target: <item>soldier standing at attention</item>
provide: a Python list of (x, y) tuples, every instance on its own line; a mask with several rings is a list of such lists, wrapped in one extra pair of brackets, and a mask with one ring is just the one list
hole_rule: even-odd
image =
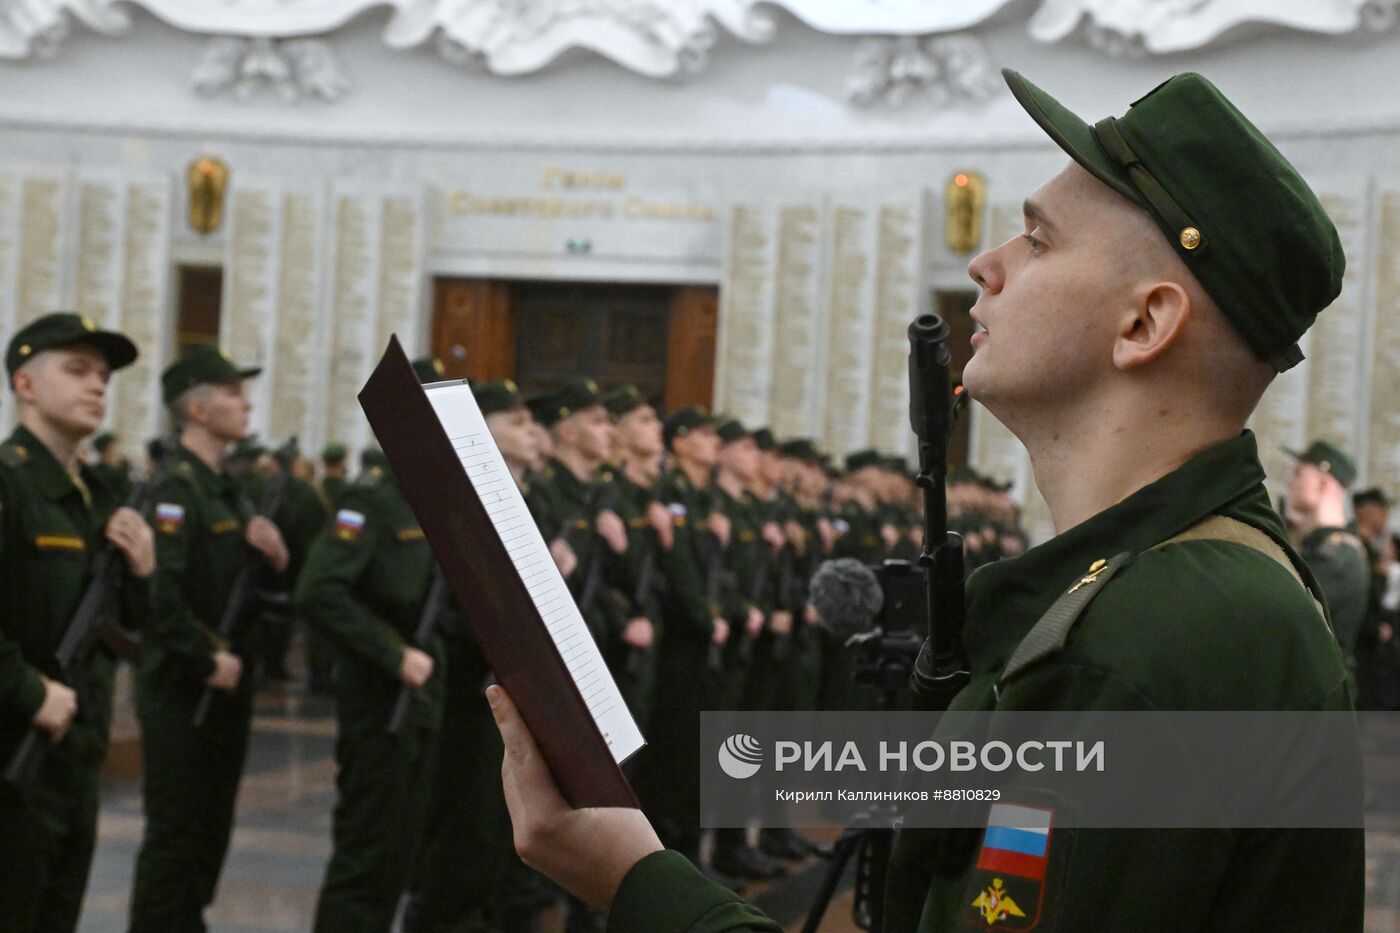
[[(724, 553), (725, 584), (721, 589), (721, 607), (732, 632), (725, 649), (721, 691), (706, 704), (709, 709), (740, 709), (753, 696), (749, 689), (759, 636), (765, 631), (765, 614), (753, 600), (757, 576), (762, 564), (761, 551), (773, 549), (770, 540), (765, 540), (764, 521), (757, 502), (746, 488), (759, 471), (760, 459), (756, 442), (737, 419), (725, 419), (714, 429), (720, 440), (717, 469), (710, 490), (714, 509), (724, 514), (730, 522), (729, 544)], [(741, 827), (716, 828), (711, 867), (721, 874), (764, 881), (786, 873), (781, 864), (749, 844)], [(767, 580), (758, 598), (768, 602)], [(783, 545), (781, 532), (775, 527), (769, 531)]]
[(77, 456), (80, 445), (104, 420), (110, 375), (137, 359), (137, 347), (122, 334), (101, 330), (74, 313), (45, 314), (16, 333), (6, 349), (6, 370), (18, 407), (18, 427), (0, 446), (0, 633), (0, 768), (7, 762), (32, 725), (46, 731), (51, 743), (30, 799), (0, 790), (0, 929), (8, 933), (69, 933), (76, 929), (94, 848), (99, 800), (99, 769), (107, 748), (115, 658), (100, 647), (77, 684), (60, 683), (53, 658), (88, 584), (93, 558), (109, 541), (117, 547), (126, 567), (122, 613), (128, 627), (142, 623), (147, 612), (148, 580), (156, 565), (152, 533), (144, 519), (120, 500)]
[[(443, 701), (441, 639), (436, 636), (426, 650), (410, 643), (425, 609), (437, 562), (391, 469), (374, 465), (346, 489), (328, 531), (315, 540), (296, 588), (295, 606), (308, 625), (331, 645), (336, 655), (335, 693), (338, 728), (336, 750), (338, 799), (332, 822), (333, 850), (318, 899), (314, 928), (319, 933), (388, 933), (411, 874), (423, 833)], [(396, 734), (387, 728), (402, 687), (417, 691), (410, 711)], [(440, 378), (432, 360), (418, 360), (413, 364), (421, 382)]]
[(344, 444), (333, 443), (324, 447), (321, 455), (322, 471), (319, 489), (326, 503), (327, 508), (333, 511), (338, 507), (339, 498), (348, 484), (348, 452)]
[(635, 386), (627, 385), (611, 391), (604, 399), (614, 425), (614, 456), (619, 465), (613, 477), (616, 510), (627, 531), (627, 548), (623, 553), (610, 555), (607, 565), (607, 580), (626, 600), (630, 620), (621, 640), (621, 657), (610, 660), (621, 691), (638, 725), (647, 735), (655, 690), (656, 642), (661, 622), (659, 610), (662, 579), (659, 564), (660, 535), (671, 534), (670, 514), (654, 497), (653, 491), (660, 476), (663, 449), (662, 424), (654, 408), (644, 400)]
[[(252, 515), (252, 507), (237, 481), (224, 471), (227, 448), (246, 436), (251, 407), (242, 384), (261, 370), (239, 367), (215, 347), (198, 347), (162, 373), (162, 396), (180, 430), (180, 439), (153, 491), (157, 568), (152, 583), (152, 606), (136, 681), (143, 745), (144, 836), (137, 861), (130, 911), (130, 933), (166, 933), (204, 930), (203, 911), (214, 899), (233, 824), (235, 800), (247, 747), (252, 703), (252, 671), (245, 668), (242, 638), (226, 643), (215, 634), (249, 546), (274, 573), (285, 571), (290, 557), (279, 530), (268, 518)], [(207, 686), (216, 694), (203, 725), (194, 725), (195, 711)], [(248, 598), (238, 633), (247, 633), (256, 618), (256, 599)]]
[[(1347, 668), (1313, 599), (1317, 586), (1270, 505), (1254, 437), (1244, 426), (1274, 376), (1301, 360), (1297, 341), (1341, 290), (1344, 256), (1336, 230), (1300, 175), (1215, 87), (1197, 74), (1177, 75), (1140, 99), (1123, 116), (1088, 124), (1017, 73), (1004, 72), (1015, 97), (1073, 161), (1026, 201), (1024, 233), (978, 256), (968, 270), (983, 291), (971, 315), (980, 325), (964, 375), (965, 388), (1025, 444), (1058, 535), (1018, 557), (988, 564), (968, 580), (966, 638), (972, 679), (953, 701), (953, 710), (1351, 710)], [(1278, 930), (1359, 933), (1364, 923), (1365, 855), (1363, 829), (1100, 830), (1056, 827), (1018, 872), (982, 868), (992, 835), (978, 830), (904, 830), (897, 840), (885, 899), (887, 930), (1037, 929), (1188, 933)], [(508, 696), (493, 687), (491, 700), (506, 740), (504, 777), (518, 844), (527, 861), (594, 903), (611, 907), (611, 930), (780, 931), (781, 927), (662, 848), (642, 813), (624, 809), (570, 810)], [(1032, 643), (1061, 645), (1029, 665), (1007, 665), (1032, 630)], [(995, 911), (1004, 896), (1014, 899), (1025, 920)], [(1075, 587), (1076, 614), (1062, 600)]]
[(699, 719), (706, 683), (711, 674), (712, 645), (722, 649), (730, 634), (719, 605), (710, 605), (705, 588), (710, 542), (706, 521), (712, 505), (706, 489), (717, 455), (718, 439), (709, 416), (702, 408), (687, 406), (672, 412), (664, 421), (663, 438), (674, 459), (674, 468), (657, 487), (657, 499), (666, 505), (671, 517), (670, 546), (663, 530), (661, 562), (666, 580), (663, 633), (657, 648), (657, 688), (650, 745), (638, 762), (637, 792), (670, 844), (694, 862), (699, 856)]
[(1302, 452), (1288, 451), (1296, 460), (1288, 480), (1287, 513), (1295, 535), (1299, 552), (1317, 580), (1326, 599), (1336, 639), (1355, 682), (1358, 640), (1368, 623), (1371, 587), (1371, 568), (1362, 539), (1348, 529), (1345, 512), (1348, 487), (1355, 481), (1356, 469), (1351, 457), (1335, 445), (1325, 441), (1315, 441)]

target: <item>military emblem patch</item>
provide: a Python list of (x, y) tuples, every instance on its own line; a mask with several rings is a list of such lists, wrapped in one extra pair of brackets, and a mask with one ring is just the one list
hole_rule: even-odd
[(337, 512), (333, 528), (333, 533), (335, 537), (343, 541), (353, 541), (357, 539), (363, 530), (365, 522), (365, 516), (361, 513), (347, 509), (343, 509)]
[(185, 510), (182, 505), (171, 503), (158, 503), (154, 513), (156, 529), (163, 534), (174, 534), (179, 531), (185, 520)]
[(1034, 929), (1040, 920), (1050, 847), (1053, 810), (997, 803), (991, 808), (981, 850), (977, 860), (972, 890), (976, 895), (968, 902), (964, 917), (974, 929), (1021, 931)]

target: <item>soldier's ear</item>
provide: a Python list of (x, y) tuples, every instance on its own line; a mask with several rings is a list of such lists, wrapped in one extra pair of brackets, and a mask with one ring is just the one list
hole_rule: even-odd
[(1154, 361), (1178, 341), (1191, 314), (1191, 299), (1185, 288), (1174, 281), (1159, 281), (1136, 293), (1134, 300), (1121, 311), (1118, 321), (1118, 331), (1113, 350), (1113, 363), (1116, 368), (1126, 371)]

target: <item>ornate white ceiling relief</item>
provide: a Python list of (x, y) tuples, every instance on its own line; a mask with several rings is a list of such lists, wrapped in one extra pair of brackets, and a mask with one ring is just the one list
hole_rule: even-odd
[(251, 38), (217, 37), (209, 41), (191, 76), (191, 86), (202, 95), (215, 96), (231, 91), (238, 100), (248, 100), (261, 88), (270, 88), (284, 101), (290, 103), (307, 98), (332, 101), (343, 95), (350, 85), (329, 43), (315, 39), (276, 40), (266, 37)]
[(436, 29), (441, 29), (439, 49), (451, 62), (479, 64), (498, 75), (515, 75), (538, 71), (569, 48), (586, 48), (639, 73), (657, 78), (696, 73), (707, 64), (709, 51), (716, 39), (715, 21), (746, 42), (766, 42), (774, 32), (772, 17), (749, 0), (486, 0), (471, 3), (443, 3), (434, 16), (411, 23), (402, 19), (385, 38), (400, 46), (417, 45)]
[(877, 105), (899, 107), (918, 97), (936, 108), (981, 103), (1000, 91), (1003, 83), (981, 40), (967, 34), (927, 36), (872, 37), (862, 40), (857, 50), (851, 74), (847, 82), (847, 99), (861, 108)]
[[(199, 92), (248, 96), (266, 85), (287, 99), (336, 99), (349, 83), (324, 40), (359, 15), (379, 13), (385, 17), (383, 43), (396, 50), (435, 47), (450, 61), (508, 77), (542, 70), (570, 49), (583, 49), (652, 79), (692, 75), (706, 67), (712, 45), (723, 35), (761, 44), (773, 36), (780, 7), (815, 31), (863, 37), (848, 88), (849, 99), (862, 106), (928, 99), (944, 106), (984, 99), (990, 65), (980, 42), (968, 31), (999, 15), (1026, 15), (1008, 0), (555, 0), (0, 0), (0, 58), (27, 59), (50, 54), (65, 38), (72, 22), (112, 36), (129, 28), (132, 10), (140, 10), (179, 30), (216, 38), (205, 52), (192, 83)], [(1030, 36), (1044, 43), (1060, 43), (1080, 39), (1110, 55), (1164, 54), (1202, 47), (1241, 27), (1255, 25), (1329, 35), (1393, 27), (1400, 0), (1041, 0), (1027, 19)]]

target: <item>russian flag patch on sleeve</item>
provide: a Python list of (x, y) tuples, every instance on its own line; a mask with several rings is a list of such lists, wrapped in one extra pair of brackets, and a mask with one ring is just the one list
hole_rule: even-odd
[(965, 916), (975, 929), (1030, 930), (1039, 924), (1050, 850), (1054, 810), (1010, 804), (999, 803), (992, 806), (973, 878), (972, 898), (968, 904)]
[(179, 531), (185, 521), (185, 510), (183, 506), (175, 503), (158, 503), (155, 508), (154, 514), (156, 529), (165, 534), (173, 534)]
[(365, 523), (365, 517), (362, 513), (347, 509), (342, 509), (337, 512), (333, 527), (333, 534), (341, 541), (352, 541), (357, 539), (363, 530)]

